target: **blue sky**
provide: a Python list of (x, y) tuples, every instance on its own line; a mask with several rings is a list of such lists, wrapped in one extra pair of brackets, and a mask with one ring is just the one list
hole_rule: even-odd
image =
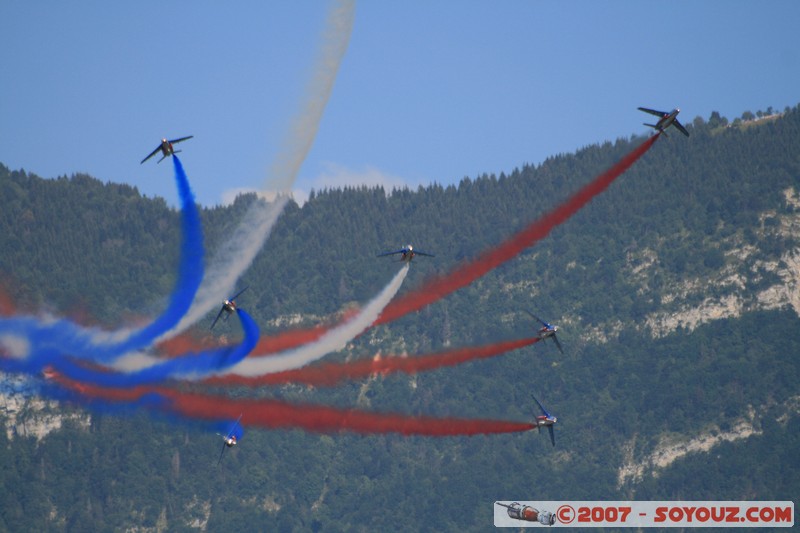
[[(635, 107), (681, 108), (684, 123), (717, 111), (730, 119), (771, 106), (777, 110), (800, 103), (800, 41), (797, 37), (800, 1), (694, 1), (670, 0), (595, 2), (407, 0), (402, 2), (357, 2), (352, 36), (316, 137), (295, 185), (298, 200), (312, 188), (365, 183), (391, 186), (458, 183), (462, 178), (510, 170), (588, 145), (644, 132), (644, 116)], [(104, 181), (131, 183), (147, 196), (160, 196), (177, 205), (171, 164), (138, 163), (163, 137), (196, 136), (182, 145), (181, 159), (200, 203), (217, 206), (235, 190), (263, 188), (311, 77), (331, 2), (150, 2), (27, 2), (11, 0), (0, 3), (0, 163), (48, 178), (84, 172)]]

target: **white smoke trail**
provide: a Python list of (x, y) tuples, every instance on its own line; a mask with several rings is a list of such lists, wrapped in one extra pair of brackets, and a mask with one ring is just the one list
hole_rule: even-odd
[(409, 270), (409, 263), (406, 263), (385, 288), (354, 317), (340, 326), (325, 333), (318, 341), (275, 355), (263, 357), (245, 359), (225, 372), (225, 374), (235, 374), (243, 376), (257, 376), (301, 367), (319, 359), (327, 354), (344, 349), (348, 342), (368, 328), (378, 317), (385, 307), (397, 293)]
[(269, 204), (259, 199), (247, 212), (242, 223), (235, 229), (232, 236), (215, 254), (206, 272), (204, 279), (189, 310), (175, 327), (158, 339), (158, 342), (171, 338), (184, 331), (206, 315), (211, 310), (221, 305), (222, 301), (231, 296), (234, 291), (234, 285), (242, 273), (248, 268), (263, 245), (289, 198), (284, 196)]
[[(355, 316), (340, 326), (329, 331), (316, 341), (295, 349), (278, 354), (244, 360), (225, 372), (243, 375), (259, 375), (303, 366), (330, 353), (343, 349), (347, 343), (370, 326), (397, 293), (409, 270), (409, 263), (406, 263), (385, 288)], [(108, 368), (121, 372), (141, 371), (154, 365), (163, 363), (164, 359), (141, 352), (131, 352), (111, 363)], [(200, 379), (209, 377), (206, 373), (187, 377), (187, 379)], [(0, 336), (0, 342), (4, 337)]]
[(165, 359), (150, 355), (146, 353), (136, 351), (138, 352), (130, 352), (109, 364), (108, 368), (118, 372), (133, 372), (143, 370), (152, 366), (162, 363)]
[(0, 356), (7, 356), (18, 359), (24, 359), (28, 357), (31, 348), (29, 340), (24, 335), (8, 334), (0, 335)]
[(233, 293), (236, 281), (252, 263), (268, 237), (277, 219), (287, 202), (299, 170), (312, 146), (325, 108), (331, 94), (338, 70), (347, 48), (352, 30), (356, 0), (338, 0), (327, 17), (321, 50), (307, 88), (303, 108), (290, 128), (285, 144), (272, 166), (264, 186), (264, 193), (278, 193), (278, 198), (272, 203), (259, 200), (252, 205), (230, 239), (217, 251), (206, 269), (206, 276), (190, 309), (177, 326), (157, 340), (162, 341), (172, 337), (186, 330)]

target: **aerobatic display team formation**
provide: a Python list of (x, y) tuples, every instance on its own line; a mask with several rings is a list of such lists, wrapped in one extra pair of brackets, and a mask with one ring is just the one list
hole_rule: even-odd
[(534, 337), (417, 356), (316, 363), (327, 354), (343, 349), (347, 343), (371, 327), (390, 322), (422, 308), (467, 285), (538, 242), (604, 190), (650, 148), (664, 131), (660, 130), (553, 209), (504, 241), (442, 275), (428, 279), (418, 288), (394, 299), (416, 256), (434, 256), (409, 246), (377, 255), (396, 257), (400, 270), (372, 301), (334, 325), (287, 331), (272, 337), (261, 337), (258, 325), (236, 301), (248, 287), (227, 298), (217, 299), (218, 310), (210, 327), (235, 314), (244, 333), (240, 343), (173, 353), (170, 347), (192, 345), (192, 338), (182, 333), (172, 334), (190, 308), (204, 280), (205, 251), (201, 224), (188, 179), (173, 144), (186, 138), (163, 142), (148, 158), (161, 151), (164, 157), (172, 156), (175, 179), (180, 196), (182, 237), (176, 284), (164, 312), (143, 327), (112, 332), (84, 327), (65, 319), (11, 314), (0, 319), (1, 370), (44, 377), (41, 394), (97, 409), (125, 407), (147, 409), (159, 415), (208, 422), (224, 438), (223, 450), (236, 444), (245, 427), (292, 428), (323, 432), (397, 433), (407, 435), (448, 436), (516, 432), (546, 427), (555, 446), (553, 427), (557, 421), (534, 396), (534, 400), (542, 414), (529, 421), (417, 417), (263, 399), (231, 399), (224, 395), (181, 390), (184, 383), (222, 387), (255, 387), (293, 383), (329, 387), (344, 380), (398, 372), (411, 374), (496, 356), (549, 338), (564, 353), (556, 333), (559, 328), (528, 312), (541, 326)]
[[(455, 266), (451, 271), (428, 278), (419, 287), (396, 296), (415, 261), (436, 259), (434, 254), (407, 245), (378, 254), (380, 260), (395, 260), (399, 270), (374, 298), (336, 322), (262, 337), (258, 324), (246, 311), (247, 296), (254, 287), (238, 284), (263, 245), (288, 199), (282, 196), (272, 203), (256, 201), (240, 226), (213, 257), (207, 257), (200, 215), (176, 145), (191, 155), (191, 135), (169, 139), (165, 137), (142, 161), (171, 159), (179, 197), (181, 237), (175, 284), (163, 312), (144, 325), (111, 331), (81, 325), (65, 318), (21, 313), (5, 294), (0, 296), (0, 371), (31, 376), (40, 382), (38, 393), (45, 397), (65, 401), (100, 412), (148, 411), (156, 417), (204, 423), (224, 440), (217, 464), (223, 459), (225, 449), (239, 444), (245, 428), (297, 428), (314, 432), (395, 433), (405, 435), (442, 436), (520, 432), (545, 428), (554, 447), (556, 418), (533, 396), (530, 411), (540, 413), (525, 421), (428, 417), (351, 409), (246, 396), (242, 390), (292, 383), (325, 388), (345, 381), (395, 373), (413, 374), (496, 356), (544, 341), (564, 353), (556, 327), (527, 310), (539, 328), (528, 338), (412, 356), (388, 356), (340, 362), (320, 361), (327, 355), (344, 349), (348, 343), (374, 326), (386, 324), (417, 311), (466, 286), (539, 242), (591, 201), (641, 158), (671, 126), (688, 137), (689, 133), (677, 119), (678, 108), (668, 112), (638, 108), (657, 117), (654, 134), (548, 212), (504, 240)], [(274, 171), (286, 193), (310, 147), (350, 34), (353, 9), (346, 6), (328, 20), (334, 29), (321, 57), (305, 111), (297, 122), (311, 125), (293, 138)], [(237, 344), (202, 345), (184, 331), (208, 317), (211, 312), (210, 330), (236, 317), (244, 333)], [(236, 388), (235, 399), (224, 391)], [(165, 167), (149, 163), (157, 172)]]

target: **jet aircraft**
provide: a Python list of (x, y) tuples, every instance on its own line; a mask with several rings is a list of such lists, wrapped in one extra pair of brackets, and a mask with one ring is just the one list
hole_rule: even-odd
[(226, 448), (230, 448), (234, 446), (238, 443), (238, 438), (241, 437), (243, 431), (240, 422), (242, 415), (241, 413), (226, 435), (218, 434), (219, 436), (223, 437), (223, 444), (218, 461), (218, 466), (221, 461), (223, 455)]
[(412, 245), (409, 244), (404, 247), (398, 250), (385, 252), (377, 255), (377, 257), (382, 257), (392, 255), (401, 254), (400, 259), (398, 260), (409, 262), (417, 255), (431, 257), (436, 257), (432, 254), (431, 254), (416, 250), (414, 250)]
[(537, 509), (527, 505), (522, 505), (518, 502), (514, 502), (510, 504), (506, 504), (499, 502), (494, 502), (498, 505), (506, 508), (509, 516), (514, 519), (532, 522), (537, 522), (543, 525), (551, 526), (555, 523), (556, 517), (552, 512), (546, 511), (540, 511)]
[(182, 150), (175, 150), (173, 145), (192, 138), (194, 136), (189, 136), (171, 140), (163, 138), (159, 146), (154, 149), (149, 155), (142, 160), (140, 164), (142, 164), (155, 155), (160, 150), (163, 155), (158, 161), (157, 163), (159, 163), (168, 156), (173, 155)]
[(233, 312), (237, 309), (237, 305), (235, 299), (245, 291), (249, 286), (247, 286), (232, 297), (224, 301), (222, 307), (213, 321), (210, 327), (212, 329), (220, 318), (223, 313), (227, 313), (224, 318), (225, 322)]
[(553, 427), (557, 422), (557, 418), (546, 411), (545, 409), (535, 396), (531, 395), (537, 404), (542, 412), (542, 415), (536, 416), (536, 422), (537, 428), (541, 433), (541, 429), (544, 425), (548, 429), (552, 445), (555, 446), (554, 427)]
[(652, 124), (644, 123), (644, 125), (651, 127), (666, 135), (666, 129), (670, 126), (674, 126), (683, 134), (688, 137), (689, 133), (683, 125), (678, 121), (677, 116), (680, 112), (680, 108), (675, 108), (670, 112), (666, 112), (642, 107), (638, 107), (638, 110), (660, 117), (656, 124)]
[(544, 340), (548, 338), (552, 338), (560, 352), (561, 352), (563, 356), (563, 350), (561, 345), (555, 333), (559, 330), (558, 326), (552, 325), (544, 321), (540, 318), (535, 315), (531, 312), (526, 310), (527, 313), (537, 321), (541, 323), (542, 325), (538, 332), (538, 335), (541, 340)]

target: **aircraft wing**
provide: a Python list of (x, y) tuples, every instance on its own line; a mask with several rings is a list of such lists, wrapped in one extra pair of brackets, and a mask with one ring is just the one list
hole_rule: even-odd
[(672, 124), (682, 133), (686, 136), (689, 137), (689, 133), (686, 129), (677, 119), (673, 120)]
[(229, 297), (229, 301), (233, 301), (245, 291), (250, 286), (246, 286), (236, 294), (230, 298)]
[(554, 427), (551, 425), (549, 425), (548, 428), (550, 436), (551, 441), (553, 446), (555, 446)]
[(433, 254), (428, 253), (420, 251), (414, 250), (414, 253), (417, 255), (431, 257), (435, 257), (435, 255)]
[(379, 254), (378, 253), (376, 257), (380, 257), (392, 255), (402, 253), (406, 251), (403, 249), (399, 249), (401, 250), (385, 252)]
[(220, 463), (224, 453), (226, 446), (225, 442), (223, 440), (222, 449), (219, 457), (217, 466), (219, 466)]
[(147, 156), (142, 160), (140, 164), (141, 164), (145, 162), (152, 157), (161, 149), (161, 145), (159, 143), (159, 146), (155, 149)]
[(189, 136), (188, 136), (172, 140), (168, 141), (172, 144), (174, 144), (193, 138), (193, 135)]
[(553, 341), (554, 340), (557, 347), (563, 356), (564, 353), (561, 345), (556, 335), (554, 333), (552, 336)]
[(527, 313), (533, 318), (539, 322), (544, 326), (548, 328), (553, 327), (531, 312), (527, 310), (524, 311)]
[(534, 400), (537, 404), (541, 410), (543, 414), (547, 417), (549, 417), (551, 416), (545, 409), (539, 401), (532, 394), (532, 396)]
[(662, 117), (668, 114), (664, 112), (652, 109), (642, 107), (638, 107), (638, 110), (657, 116)]
[(243, 413), (242, 413), (233, 424), (230, 429), (227, 435), (227, 438), (230, 438), (232, 436), (237, 425), (239, 425), (241, 419), (243, 415)]
[(222, 315), (225, 309), (224, 305), (220, 310), (218, 314), (211, 324), (210, 329), (214, 329), (213, 328), (219, 319)]

